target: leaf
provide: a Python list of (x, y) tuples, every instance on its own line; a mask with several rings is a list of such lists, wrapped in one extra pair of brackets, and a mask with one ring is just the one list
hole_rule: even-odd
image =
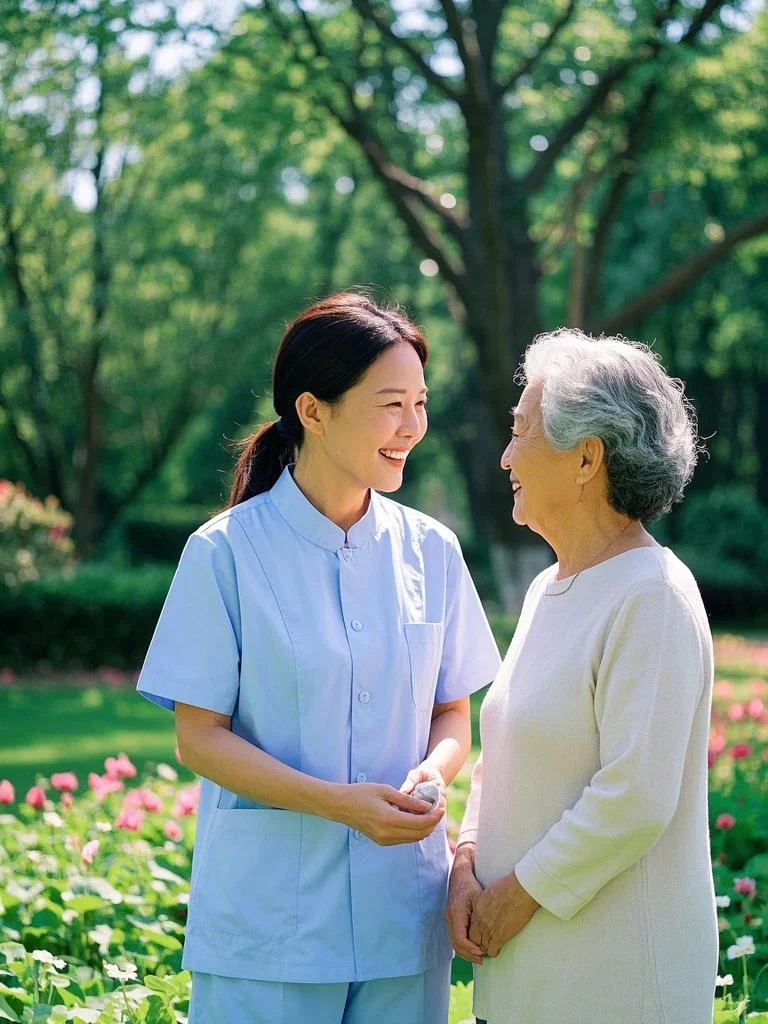
[(18, 1016), (12, 1009), (2, 995), (0, 995), (0, 1019), (19, 1023), (20, 1019)]
[(72, 897), (67, 903), (68, 908), (73, 910), (82, 915), (93, 911), (100, 910), (107, 906), (107, 902), (101, 897), (91, 894), (80, 894)]

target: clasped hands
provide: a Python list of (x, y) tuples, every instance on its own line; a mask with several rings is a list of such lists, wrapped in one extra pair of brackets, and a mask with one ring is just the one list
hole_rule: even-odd
[(520, 884), (514, 872), (484, 888), (474, 873), (474, 844), (463, 844), (457, 850), (450, 882), (448, 900), (445, 916), (451, 943), (458, 954), (472, 963), (481, 964), (484, 956), (496, 957), (504, 945), (524, 928), (540, 905)]

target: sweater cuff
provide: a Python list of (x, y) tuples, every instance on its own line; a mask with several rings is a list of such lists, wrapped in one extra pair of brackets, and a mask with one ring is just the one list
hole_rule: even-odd
[(478, 830), (476, 826), (461, 829), (456, 842), (456, 848), (464, 843), (477, 843), (477, 834)]
[(565, 921), (573, 917), (589, 901), (574, 893), (559, 881), (546, 873), (537, 861), (533, 851), (529, 851), (516, 865), (514, 871), (521, 886), (544, 908), (558, 918)]

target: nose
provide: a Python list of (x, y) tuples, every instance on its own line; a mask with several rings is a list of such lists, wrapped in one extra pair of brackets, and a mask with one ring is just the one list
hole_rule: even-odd
[(399, 428), (398, 433), (410, 437), (419, 435), (425, 430), (419, 411), (415, 405), (404, 408)]
[(512, 450), (512, 442), (504, 449), (500, 461), (500, 465), (503, 470), (507, 471), (511, 468), (510, 461), (511, 454)]

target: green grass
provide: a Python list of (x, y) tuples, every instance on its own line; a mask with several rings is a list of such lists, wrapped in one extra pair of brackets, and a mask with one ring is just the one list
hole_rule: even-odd
[(175, 765), (175, 739), (172, 715), (138, 696), (133, 687), (115, 688), (94, 685), (80, 686), (73, 680), (65, 678), (54, 683), (26, 683), (0, 687), (0, 778), (8, 778), (22, 795), (36, 780), (39, 775), (48, 776), (55, 771), (75, 771), (83, 788), (90, 771), (102, 772), (105, 758), (126, 751), (141, 773), (144, 766), (162, 761)]

